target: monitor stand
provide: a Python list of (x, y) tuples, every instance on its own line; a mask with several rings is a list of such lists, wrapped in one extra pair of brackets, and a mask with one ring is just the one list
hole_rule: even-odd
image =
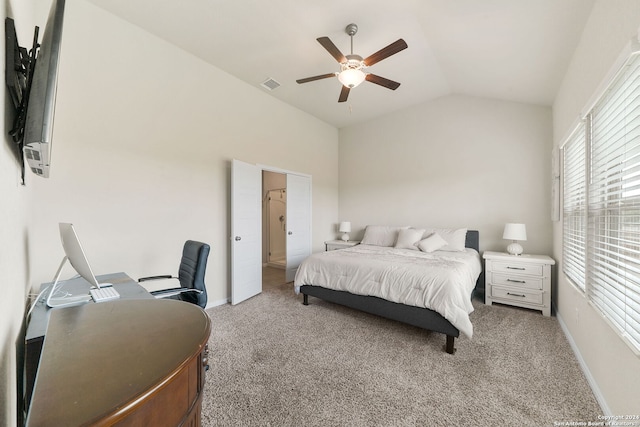
[(67, 307), (84, 304), (90, 301), (92, 297), (88, 294), (80, 295), (69, 295), (58, 297), (53, 297), (58, 287), (60, 275), (64, 266), (68, 260), (68, 256), (64, 256), (62, 261), (57, 271), (50, 291), (46, 301), (47, 306), (51, 308)]

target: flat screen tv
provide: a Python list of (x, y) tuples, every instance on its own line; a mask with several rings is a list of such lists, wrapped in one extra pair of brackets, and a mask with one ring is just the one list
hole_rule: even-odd
[(38, 43), (38, 26), (35, 30), (33, 46), (29, 52), (18, 45), (12, 20), (8, 17), (5, 26), (7, 45), (7, 57), (6, 78), (12, 98), (17, 110), (13, 128), (10, 133), (23, 151), (28, 167), (37, 175), (45, 178), (49, 177), (51, 158), (51, 146), (52, 140), (62, 35), (65, 0), (53, 0), (41, 43)]

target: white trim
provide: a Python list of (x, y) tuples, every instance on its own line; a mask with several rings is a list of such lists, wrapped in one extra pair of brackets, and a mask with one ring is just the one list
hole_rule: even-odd
[(612, 83), (620, 74), (629, 60), (632, 56), (640, 53), (640, 43), (637, 38), (632, 38), (625, 46), (601, 82), (581, 113), (580, 116), (583, 120), (592, 111), (594, 107), (602, 98), (605, 95)]
[(554, 310), (559, 323), (564, 334), (571, 347), (591, 389), (604, 415), (610, 416), (613, 415), (604, 397), (581, 354), (578, 347), (570, 333), (564, 321), (554, 305)]
[(224, 305), (230, 302), (230, 299), (228, 298), (224, 298), (226, 299), (223, 299), (211, 302), (208, 302), (205, 308), (205, 310), (211, 308), (219, 306)]
[(572, 123), (567, 134), (561, 139), (558, 145), (558, 150), (563, 150), (567, 142), (572, 138), (575, 133), (579, 128), (581, 123), (585, 121), (581, 114), (580, 116), (576, 117), (576, 118)]
[(256, 164), (256, 166), (264, 171), (266, 171), (284, 174), (288, 174), (307, 177), (312, 178), (312, 175), (303, 173), (279, 168), (260, 164)]

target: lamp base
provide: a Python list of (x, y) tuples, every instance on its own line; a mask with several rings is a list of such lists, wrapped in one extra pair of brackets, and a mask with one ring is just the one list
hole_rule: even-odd
[(523, 250), (522, 246), (518, 243), (514, 241), (514, 242), (508, 245), (507, 248), (507, 252), (512, 255), (517, 256), (522, 254)]
[(349, 241), (349, 235), (348, 233), (344, 233), (341, 237), (341, 240), (345, 241)]

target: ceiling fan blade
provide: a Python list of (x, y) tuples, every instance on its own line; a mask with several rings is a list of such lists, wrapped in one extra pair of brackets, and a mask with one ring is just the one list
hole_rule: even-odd
[(371, 66), (376, 63), (407, 48), (408, 46), (406, 42), (402, 39), (398, 39), (398, 40), (394, 42), (373, 54), (368, 57), (363, 61), (366, 66)]
[(336, 77), (336, 73), (329, 73), (327, 74), (319, 75), (301, 79), (296, 80), (297, 83), (300, 84), (318, 80), (332, 77)]
[(370, 82), (373, 83), (380, 85), (389, 89), (393, 90), (397, 89), (400, 85), (400, 83), (399, 83), (370, 73), (366, 75), (365, 79)]
[(346, 87), (347, 86), (342, 86), (338, 102), (346, 102), (350, 91), (350, 88)]
[(336, 60), (340, 63), (346, 62), (347, 60), (345, 56), (341, 52), (335, 45), (328, 37), (321, 37), (316, 39)]

